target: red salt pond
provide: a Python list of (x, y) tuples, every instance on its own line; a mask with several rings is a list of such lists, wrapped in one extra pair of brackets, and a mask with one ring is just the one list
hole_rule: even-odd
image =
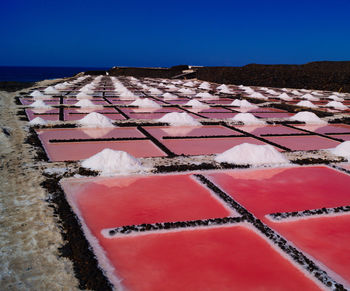
[(128, 225), (147, 223), (184, 221), (232, 216), (237, 216), (233, 210), (229, 209), (220, 201), (206, 188), (194, 179), (190, 174), (185, 175), (163, 175), (116, 177), (112, 178), (68, 179), (63, 181), (62, 184), (70, 204), (81, 213), (82, 217), (92, 231), (94, 235), (99, 236), (102, 229)]
[(294, 127), (303, 129), (318, 133), (324, 134), (331, 133), (346, 133), (344, 132), (350, 133), (350, 125), (342, 124), (332, 124), (324, 126), (320, 125), (294, 125)]
[(315, 167), (300, 167), (231, 171), (209, 174), (205, 175), (234, 199), (259, 218), (265, 220), (264, 216), (270, 213), (300, 211), (310, 209), (316, 209), (326, 207), (334, 207), (350, 205), (350, 176), (339, 171), (323, 166)]
[(82, 142), (78, 141), (74, 142), (61, 142), (53, 143), (49, 141), (52, 139), (83, 139), (114, 138), (145, 137), (135, 128), (76, 128), (74, 129), (47, 129), (38, 131), (39, 137), (43, 145), (48, 156), (51, 161), (58, 161), (79, 160), (88, 158), (106, 148), (117, 150), (125, 151), (136, 157), (149, 157), (164, 156), (167, 155), (149, 140), (136, 140), (114, 141), (86, 141)]
[(285, 134), (303, 134), (304, 132), (291, 128), (281, 125), (275, 125), (257, 126), (253, 126), (246, 125), (242, 126), (234, 126), (237, 128), (255, 135), (259, 136), (269, 134), (278, 134), (276, 135)]
[(103, 238), (97, 233), (101, 245), (107, 253), (107, 257), (115, 268), (115, 273), (122, 281), (123, 286), (129, 290), (190, 290), (322, 290), (317, 284), (306, 276), (291, 262), (270, 245), (265, 239), (245, 225), (243, 224), (235, 226), (172, 232), (157, 234), (151, 234), (139, 236), (128, 236), (109, 239)]
[(338, 280), (349, 288), (350, 286), (350, 214), (341, 214), (343, 215), (329, 216), (316, 216), (312, 218), (299, 219), (283, 222), (269, 222), (268, 224), (275, 229), (286, 238), (294, 243), (299, 248), (313, 257), (341, 276), (344, 280)]
[(60, 120), (59, 119), (59, 109), (43, 110), (45, 109), (25, 109), (26, 113), (29, 120), (33, 120), (34, 118), (39, 117), (45, 120), (56, 121)]
[(347, 135), (330, 135), (334, 138), (341, 139), (344, 141), (349, 141), (350, 139), (350, 134), (345, 134)]
[(340, 142), (335, 141), (330, 139), (318, 136), (308, 135), (310, 136), (294, 136), (272, 137), (264, 137), (265, 139), (286, 147), (292, 150), (315, 150), (331, 148), (336, 147)]

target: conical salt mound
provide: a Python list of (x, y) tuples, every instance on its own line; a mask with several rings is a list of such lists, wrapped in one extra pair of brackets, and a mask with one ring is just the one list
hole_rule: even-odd
[(34, 99), (45, 98), (46, 96), (44, 94), (37, 90), (34, 90), (31, 94), (30, 92), (30, 96), (34, 97)]
[(295, 105), (306, 107), (312, 108), (316, 108), (319, 107), (308, 100), (304, 100), (299, 102)]
[(330, 102), (325, 105), (326, 107), (330, 107), (336, 109), (343, 110), (348, 109), (348, 107), (342, 103), (338, 101), (332, 101)]
[(254, 104), (253, 104), (246, 100), (243, 100), (235, 99), (230, 105), (239, 107), (244, 108), (257, 108), (259, 107)]
[(39, 117), (37, 117), (33, 119), (28, 123), (31, 125), (47, 125), (47, 121)]
[(44, 104), (46, 103), (42, 100), (37, 100), (31, 104), (30, 107), (37, 108), (41, 108), (50, 109), (53, 107), (48, 106), (50, 105)]
[(86, 127), (102, 128), (105, 127), (114, 127), (114, 126), (111, 120), (102, 114), (94, 112), (93, 112), (91, 113), (90, 113), (83, 118), (77, 121), (79, 125)]
[(147, 98), (142, 99), (140, 98), (129, 104), (131, 106), (137, 106), (141, 108), (161, 108), (161, 106), (157, 103), (154, 101)]
[(282, 100), (287, 101), (291, 101), (294, 99), (291, 97), (286, 93), (283, 93), (278, 96), (277, 97)]
[(210, 108), (210, 106), (199, 101), (194, 99), (191, 100), (184, 104), (184, 105), (189, 106), (191, 106), (193, 108)]
[(94, 107), (98, 106), (96, 105), (91, 101), (87, 99), (84, 99), (80, 100), (76, 103), (73, 105), (76, 106), (84, 108)]
[(45, 94), (58, 94), (59, 92), (58, 90), (51, 86), (47, 87), (44, 91)]
[(244, 143), (231, 148), (223, 153), (216, 156), (215, 161), (221, 163), (229, 163), (241, 165), (251, 165), (255, 166), (267, 164), (285, 164), (290, 162), (286, 158), (271, 145), (259, 145)]
[(327, 124), (327, 122), (321, 119), (314, 113), (306, 111), (302, 111), (289, 118), (290, 120), (294, 121), (298, 121), (303, 122), (307, 124)]
[(97, 171), (100, 171), (102, 175), (127, 174), (141, 172), (145, 169), (141, 164), (139, 160), (134, 157), (126, 152), (122, 151), (117, 151), (107, 148), (89, 158), (85, 160), (81, 163), (84, 168), (86, 168)]
[(350, 160), (350, 141), (346, 141), (333, 148), (328, 150), (332, 153), (332, 154), (346, 158), (348, 160)]
[(254, 116), (253, 114), (249, 113), (239, 113), (232, 118), (230, 120), (238, 122), (241, 122), (246, 125), (263, 124), (265, 124), (265, 121), (259, 119)]
[(78, 100), (87, 99), (93, 99), (93, 96), (89, 95), (88, 94), (84, 92), (81, 92), (77, 94), (76, 97)]
[(178, 96), (170, 93), (165, 93), (162, 95), (164, 98), (164, 100), (169, 100), (178, 99)]
[(197, 94), (194, 96), (199, 97), (203, 99), (211, 100), (215, 99), (219, 99), (219, 97), (211, 94), (207, 92), (201, 92)]
[(199, 126), (202, 124), (196, 120), (186, 112), (181, 113), (177, 112), (174, 112), (170, 113), (165, 114), (165, 115), (156, 121), (164, 123), (168, 123), (172, 126)]

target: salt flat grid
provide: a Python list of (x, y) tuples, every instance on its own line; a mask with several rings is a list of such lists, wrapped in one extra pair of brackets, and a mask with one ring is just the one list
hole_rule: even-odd
[[(123, 286), (133, 290), (153, 290), (157, 288), (164, 290), (191, 290), (202, 289), (204, 285), (211, 289), (253, 289), (259, 286), (292, 290), (296, 288), (344, 290), (350, 286), (347, 259), (341, 256), (347, 253), (350, 237), (348, 225), (349, 207), (347, 184), (350, 180), (348, 164), (332, 166), (311, 166), (251, 170), (202, 172), (200, 164), (196, 173), (182, 174), (135, 176), (120, 178), (83, 178), (61, 180), (69, 204), (80, 220), (89, 241), (110, 281), (117, 285), (117, 277), (123, 281)], [(350, 94), (305, 90), (221, 85), (193, 80), (186, 81), (161, 79), (101, 76), (96, 79), (89, 76), (64, 89), (60, 89), (50, 98), (41, 97), (50, 109), (29, 107), (34, 101), (29, 92), (18, 97), (30, 121), (37, 117), (56, 122), (52, 126), (40, 126), (35, 129), (51, 162), (84, 160), (106, 147), (127, 151), (137, 157), (163, 157), (170, 159), (189, 156), (218, 154), (242, 142), (273, 145), (280, 152), (319, 150), (336, 146), (350, 137), (350, 125), (341, 122), (319, 126), (288, 122), (288, 117), (305, 108), (294, 105), (309, 98), (317, 108), (312, 109), (325, 118), (339, 115), (340, 121), (350, 113), (349, 109), (333, 102), (338, 109), (330, 108), (327, 104), (332, 100), (342, 100), (343, 105), (350, 105)], [(96, 129), (76, 127), (75, 122), (92, 112), (98, 112), (110, 118), (117, 127)], [(173, 127), (156, 120), (170, 112), (186, 113), (201, 122), (201, 126)], [(94, 82), (95, 86), (90, 101), (102, 108), (85, 108), (74, 106), (81, 89)], [(255, 189), (275, 196), (267, 201), (273, 207), (261, 216), (257, 214), (267, 202), (256, 199), (249, 203), (243, 200), (250, 197), (250, 192), (257, 194)], [(267, 124), (244, 125), (232, 123), (229, 119), (243, 112), (250, 113)], [(155, 101), (161, 108), (141, 108), (129, 105), (139, 97)], [(238, 253), (214, 259), (210, 254), (222, 250), (229, 255), (232, 244), (237, 246)], [(256, 108), (237, 107), (231, 104), (234, 100), (249, 100)], [(117, 80), (131, 93), (125, 97), (113, 86)], [(185, 105), (190, 100), (199, 100), (207, 108), (198, 108)], [(196, 249), (184, 242), (190, 239), (203, 247)], [(295, 233), (296, 228), (305, 226), (309, 230), (300, 235)], [(172, 193), (173, 200), (162, 200), (162, 193)], [(284, 93), (293, 97), (292, 101), (284, 101), (279, 96)], [(210, 239), (211, 233), (222, 238), (218, 244)], [(101, 247), (107, 255), (108, 264), (100, 253)], [(292, 194), (284, 197), (279, 194), (286, 189)], [(336, 243), (335, 253), (325, 251)], [(260, 250), (259, 254), (252, 255), (252, 246)], [(181, 253), (186, 254), (190, 261), (182, 261)], [(303, 196), (306, 188), (313, 198)], [(204, 197), (190, 197), (202, 191)], [(244, 236), (247, 244), (238, 246)], [(110, 264), (117, 269), (114, 273), (109, 270)], [(243, 262), (257, 260), (252, 266)], [(265, 272), (260, 271), (267, 265), (272, 266)], [(289, 208), (275, 208), (285, 203)], [(124, 204), (123, 211), (114, 210)], [(188, 264), (190, 269), (178, 270)], [(336, 189), (330, 198), (326, 194)], [(174, 182), (160, 182), (164, 178)], [(186, 199), (195, 199), (190, 203), (185, 203)], [(149, 247), (149, 243), (156, 244), (156, 248)], [(175, 255), (169, 255), (169, 246)], [(200, 216), (194, 214), (202, 208)], [(324, 244), (320, 244), (320, 237), (324, 238)], [(154, 196), (147, 201), (148, 193)], [(234, 260), (241, 262), (239, 266), (235, 265)], [(48, 88), (36, 88), (41, 92)], [(179, 182), (186, 176), (183, 185)], [(235, 183), (233, 188), (226, 183)], [(309, 183), (307, 177), (314, 177)], [(276, 222), (275, 217), (283, 218)]]

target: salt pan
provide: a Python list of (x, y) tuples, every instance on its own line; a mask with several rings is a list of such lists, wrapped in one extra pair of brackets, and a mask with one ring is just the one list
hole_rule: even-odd
[(268, 164), (285, 164), (290, 162), (284, 157), (284, 155), (277, 151), (273, 146), (269, 145), (258, 145), (246, 143), (243, 143), (232, 148), (220, 154), (215, 157), (215, 161), (221, 163), (229, 163), (243, 165), (252, 165), (254, 166)]

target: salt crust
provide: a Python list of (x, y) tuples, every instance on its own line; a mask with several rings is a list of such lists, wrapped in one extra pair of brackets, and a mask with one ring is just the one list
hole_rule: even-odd
[(109, 127), (114, 127), (114, 126), (111, 120), (107, 117), (102, 114), (94, 112), (93, 112), (91, 113), (90, 113), (83, 118), (79, 120), (78, 119), (78, 124), (84, 127), (100, 128)]
[(201, 124), (186, 112), (181, 113), (177, 112), (171, 112), (173, 113), (168, 113), (164, 115), (164, 116), (157, 120), (159, 122), (169, 123), (172, 126), (200, 126)]
[(346, 158), (349, 162), (350, 158), (350, 141), (345, 141), (334, 148), (328, 149), (329, 152), (337, 156), (340, 156)]
[(249, 113), (239, 113), (232, 118), (230, 120), (238, 122), (241, 122), (246, 125), (262, 124), (266, 124), (265, 121), (259, 119), (254, 116), (253, 114)]
[(126, 152), (122, 151), (117, 151), (107, 148), (85, 160), (80, 164), (85, 168), (101, 172), (101, 175), (107, 176), (110, 175), (120, 174), (125, 175), (123, 174), (137, 173), (141, 172), (146, 169), (141, 165), (140, 161)]
[(289, 116), (289, 120), (303, 122), (307, 124), (327, 124), (327, 122), (321, 119), (314, 113), (306, 111), (302, 111), (290, 117)]
[(140, 98), (136, 100), (129, 104), (131, 106), (137, 106), (141, 108), (161, 108), (161, 106), (159, 104), (152, 100), (148, 98), (145, 98), (143, 99)]
[(268, 164), (284, 164), (289, 163), (288, 159), (287, 159), (271, 145), (258, 145), (247, 143), (243, 143), (232, 148), (220, 154), (215, 157), (215, 161), (221, 163), (229, 163), (243, 165), (252, 165), (254, 166)]

